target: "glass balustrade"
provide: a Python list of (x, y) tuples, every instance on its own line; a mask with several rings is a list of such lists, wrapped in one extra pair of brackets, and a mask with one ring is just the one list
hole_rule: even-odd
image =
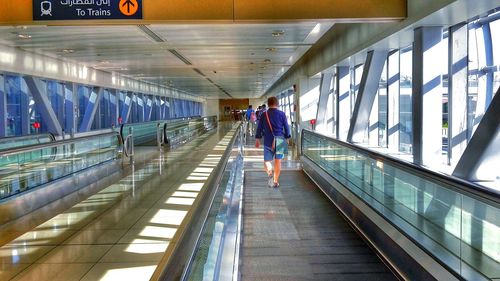
[(50, 134), (37, 134), (35, 135), (31, 135), (16, 137), (8, 137), (0, 138), (0, 151), (11, 149), (19, 147), (38, 144), (47, 143), (54, 141), (54, 137)]
[(353, 145), (344, 143), (310, 131), (303, 131), (302, 140), (302, 153), (327, 173), (369, 205), (425, 250), (457, 273), (470, 280), (477, 279), (478, 274), (490, 279), (500, 277), (500, 225), (499, 194), (492, 191), (481, 190), (481, 187), (454, 179), (448, 179), (444, 176), (390, 158)]
[(86, 137), (37, 145), (4, 151), (0, 153), (0, 200), (7, 198), (69, 175), (119, 157), (119, 149), (121, 145), (117, 133), (111, 133), (90, 137)]
[(129, 134), (129, 128), (133, 128), (134, 142), (137, 145), (146, 145), (151, 144), (156, 141), (158, 130), (162, 130), (169, 143), (176, 144), (191, 138), (201, 131), (204, 130), (209, 130), (215, 127), (217, 123), (217, 118), (214, 116), (208, 117), (186, 118), (161, 121), (157, 121), (141, 123), (122, 124), (121, 132), (122, 138), (125, 139)]

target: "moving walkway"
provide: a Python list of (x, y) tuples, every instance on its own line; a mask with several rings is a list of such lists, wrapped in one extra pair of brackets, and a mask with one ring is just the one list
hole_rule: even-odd
[[(253, 147), (251, 138), (248, 142), (241, 126), (235, 127), (212, 148), (201, 148), (198, 143), (186, 148), (186, 154), (176, 154), (174, 150), (166, 159), (160, 158), (160, 162), (170, 166), (163, 175), (161, 165), (153, 165), (151, 171), (140, 175), (139, 180), (151, 181), (147, 188), (126, 190), (131, 194), (118, 203), (116, 211), (122, 215), (109, 214), (85, 227), (93, 229), (108, 228), (101, 225), (112, 218), (117, 227), (127, 227), (125, 217), (136, 216), (135, 211), (129, 214), (129, 209), (153, 203), (161, 210), (146, 211), (137, 221), (143, 232), (131, 233), (142, 247), (129, 246), (123, 254), (125, 258), (131, 255), (130, 251), (140, 251), (142, 256), (154, 255), (155, 263), (142, 278), (149, 280), (262, 280), (269, 279), (292, 280), (463, 280), (498, 280), (498, 225), (498, 194), (470, 183), (436, 173), (390, 157), (307, 130), (302, 131), (300, 145), (300, 161), (290, 159), (284, 163), (280, 189), (268, 188), (262, 168), (262, 151)], [(152, 242), (161, 232), (146, 232), (160, 227), (167, 229), (175, 228), (165, 241)], [(144, 254), (146, 247), (163, 244), (167, 241), (168, 245), (160, 253)], [(172, 186), (173, 190), (167, 192), (157, 186), (162, 182)], [(195, 156), (200, 154), (192, 149), (203, 150), (203, 161)], [(182, 210), (182, 219), (171, 216)], [(168, 209), (169, 216), (160, 215)], [(134, 269), (126, 268), (129, 275)], [(204, 141), (200, 136), (195, 142)]]
[[(121, 125), (120, 133), (114, 130), (104, 130), (88, 134), (80, 134), (76, 138), (57, 140), (50, 134), (45, 134), (1, 139), (0, 148), (5, 148), (0, 151), (0, 210), (3, 214), (0, 223), (4, 223), (20, 217), (49, 203), (73, 192), (90, 183), (90, 179), (100, 178), (119, 169), (120, 163), (124, 153), (127, 154), (124, 144), (129, 129), (135, 132), (133, 137), (136, 145), (157, 144), (161, 146), (165, 135), (173, 146), (177, 144), (216, 127), (217, 123), (215, 117), (201, 117), (180, 120)], [(98, 169), (92, 172), (88, 169), (104, 164), (108, 164), (106, 169)], [(86, 176), (78, 175), (79, 181), (67, 176), (74, 175), (86, 171)]]
[(251, 145), (235, 147), (218, 184), (213, 201), (207, 205), (211, 207), (197, 220), (205, 222), (203, 226), (188, 225), (183, 250), (169, 254), (163, 268), (158, 267), (153, 280), (393, 280), (495, 280), (500, 277), (499, 238), (499, 194), (495, 191), (439, 173), (304, 129), (301, 134), (300, 163), (292, 161), (283, 169), (280, 189), (266, 188), (267, 178), (261, 170), (262, 153)]

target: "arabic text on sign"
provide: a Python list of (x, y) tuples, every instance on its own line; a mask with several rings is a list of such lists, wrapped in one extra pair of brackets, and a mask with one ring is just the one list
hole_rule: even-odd
[(107, 6), (111, 6), (111, 0), (64, 0), (59, 2), (61, 3), (59, 4), (64, 5), (70, 6), (77, 5), (88, 5)]

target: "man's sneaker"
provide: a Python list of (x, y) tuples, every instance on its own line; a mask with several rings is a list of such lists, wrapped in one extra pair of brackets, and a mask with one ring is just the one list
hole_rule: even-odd
[(270, 187), (270, 188), (274, 186), (273, 174), (271, 173), (272, 174), (268, 175), (268, 187)]
[(273, 187), (277, 189), (278, 187), (279, 189), (279, 183), (275, 183), (274, 182)]

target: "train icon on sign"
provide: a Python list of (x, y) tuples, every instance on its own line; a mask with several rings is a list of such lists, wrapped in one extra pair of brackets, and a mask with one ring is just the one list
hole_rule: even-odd
[(41, 16), (52, 16), (52, 3), (49, 1), (42, 1), (40, 5), (41, 9)]

